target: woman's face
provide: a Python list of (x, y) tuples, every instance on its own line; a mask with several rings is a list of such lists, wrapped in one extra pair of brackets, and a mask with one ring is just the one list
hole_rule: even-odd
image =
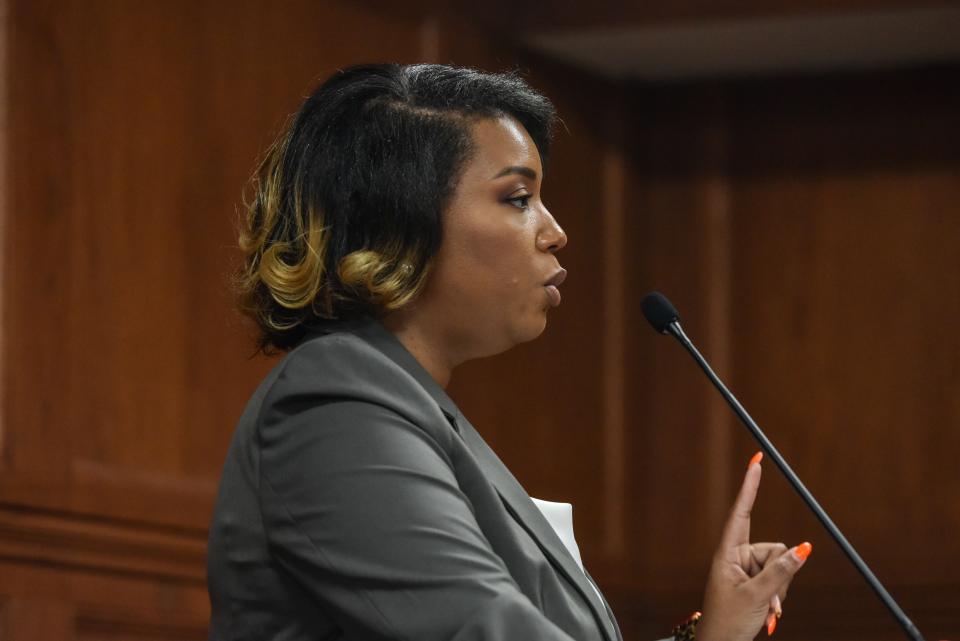
[(436, 323), (434, 331), (443, 332), (445, 340), (464, 359), (494, 354), (539, 336), (545, 327), (547, 311), (561, 302), (557, 287), (566, 275), (554, 254), (568, 242), (566, 236), (541, 200), (543, 171), (538, 149), (523, 126), (511, 117), (479, 120), (472, 127), (474, 149), (443, 218), (443, 239), (426, 286), (417, 304), (420, 309), (428, 307)]

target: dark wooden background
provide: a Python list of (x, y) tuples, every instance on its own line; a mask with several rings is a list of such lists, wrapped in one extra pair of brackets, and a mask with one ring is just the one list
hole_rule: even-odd
[[(574, 502), (577, 533), (586, 563), (609, 596), (629, 641), (657, 638), (699, 604), (707, 563), (747, 460), (756, 448), (680, 348), (647, 328), (637, 302), (650, 288), (667, 292), (684, 314), (685, 327), (929, 639), (960, 638), (960, 155), (960, 67), (668, 84), (612, 83), (524, 51), (488, 24), (468, 24), (423, 1), (397, 12), (387, 3), (316, 1), (161, 2), (5, 0), (3, 7), (0, 114), (0, 640), (189, 640), (206, 638), (205, 529), (226, 444), (247, 397), (272, 362), (250, 355), (248, 328), (231, 308), (228, 283), (241, 190), (260, 153), (313, 85), (339, 66), (372, 60), (453, 62), (495, 70), (518, 66), (556, 102), (563, 120), (544, 197), (571, 237), (561, 259), (570, 272), (561, 306), (542, 339), (456, 372), (451, 393), (535, 497)], [(754, 519), (758, 538), (815, 543), (814, 555), (793, 588), (777, 636), (783, 639), (900, 639), (892, 621), (774, 469), (768, 464)], [(651, 19), (750, 12), (770, 3), (704, 1), (650, 10)], [(575, 20), (566, 9), (555, 20)]]

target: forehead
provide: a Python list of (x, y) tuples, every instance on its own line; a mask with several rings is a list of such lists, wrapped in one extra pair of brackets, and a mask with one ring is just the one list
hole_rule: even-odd
[(504, 167), (513, 166), (526, 166), (541, 174), (540, 158), (538, 149), (524, 127), (512, 117), (504, 116), (503, 117), (479, 120), (472, 125), (472, 134), (474, 146), (473, 154), (467, 172), (479, 172), (488, 173), (487, 178), (491, 178)]

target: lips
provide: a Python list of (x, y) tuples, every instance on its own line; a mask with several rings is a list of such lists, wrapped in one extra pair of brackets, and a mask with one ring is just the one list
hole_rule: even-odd
[(559, 285), (561, 285), (567, 276), (567, 271), (561, 267), (544, 285), (550, 306), (555, 307), (559, 306), (561, 302), (561, 295), (559, 291)]

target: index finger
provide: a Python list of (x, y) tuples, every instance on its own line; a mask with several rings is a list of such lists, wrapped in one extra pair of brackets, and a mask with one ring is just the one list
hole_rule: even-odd
[(721, 540), (721, 548), (726, 549), (740, 545), (749, 543), (750, 525), (750, 518), (753, 505), (758, 491), (761, 475), (760, 461), (763, 453), (759, 452), (750, 461), (742, 485), (724, 528)]

